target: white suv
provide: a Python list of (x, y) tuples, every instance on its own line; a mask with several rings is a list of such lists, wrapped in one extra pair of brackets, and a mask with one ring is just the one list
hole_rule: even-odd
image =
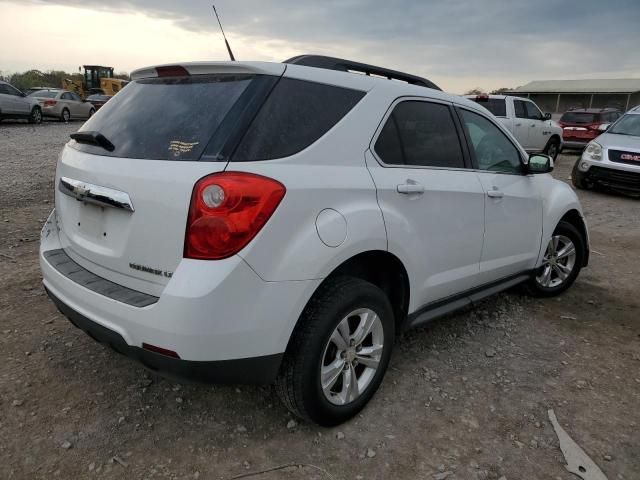
[(55, 208), (42, 230), (40, 258), (44, 285), (61, 312), (92, 337), (164, 374), (214, 382), (275, 383), (280, 396), (293, 413), (324, 425), (337, 424), (355, 415), (375, 393), (387, 368), (396, 334), (522, 282), (536, 295), (554, 295), (568, 288), (589, 259), (588, 235), (579, 202), (571, 188), (548, 175), (553, 163), (548, 156), (528, 155), (487, 110), (464, 98), (443, 93), (428, 80), (381, 68), (327, 57), (301, 56), (282, 63), (213, 62), (153, 67), (133, 72), (133, 82), (88, 120), (63, 149), (57, 165)]

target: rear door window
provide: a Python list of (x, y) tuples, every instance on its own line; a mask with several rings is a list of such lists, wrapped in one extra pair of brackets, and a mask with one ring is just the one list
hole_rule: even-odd
[(403, 101), (396, 106), (387, 120), (374, 146), (375, 152), (385, 164), (399, 165), (456, 168), (464, 168), (464, 159), (460, 142), (449, 105), (420, 101)]
[(182, 77), (151, 78), (134, 81), (110, 100), (81, 127), (80, 131), (96, 131), (105, 136), (116, 148), (110, 152), (92, 144), (74, 143), (73, 148), (98, 155), (141, 159), (194, 161), (199, 159), (209, 140), (255, 77), (251, 75), (218, 74)]
[(290, 78), (282, 78), (274, 88), (246, 132), (232, 157), (232, 161), (245, 161), (266, 160), (286, 157), (299, 152), (318, 140), (350, 111), (364, 96), (366, 92), (345, 88)]

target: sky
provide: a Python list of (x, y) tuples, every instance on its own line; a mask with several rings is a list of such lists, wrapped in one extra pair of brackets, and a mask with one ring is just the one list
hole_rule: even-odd
[[(533, 80), (588, 78), (640, 78), (640, 0), (315, 0), (216, 0), (216, 5), (236, 58), (240, 60), (282, 61), (292, 56), (304, 53), (324, 54), (397, 69), (429, 78), (446, 91), (461, 93), (476, 87), (486, 91), (502, 87), (515, 87)], [(0, 71), (4, 74), (31, 69), (77, 71), (82, 64), (101, 64), (115, 67), (117, 73), (155, 64), (207, 60), (227, 60), (227, 54), (209, 0), (0, 0)]]

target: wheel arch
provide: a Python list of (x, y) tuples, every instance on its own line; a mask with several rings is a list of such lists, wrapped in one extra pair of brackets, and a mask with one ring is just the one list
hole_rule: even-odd
[(563, 221), (572, 225), (580, 232), (582, 236), (585, 249), (585, 253), (582, 267), (587, 267), (589, 260), (589, 256), (590, 252), (589, 245), (589, 240), (588, 231), (584, 219), (582, 215), (578, 210), (574, 208), (567, 211), (560, 219), (557, 223), (563, 222)]
[[(401, 331), (401, 328), (407, 317), (409, 305), (410, 291), (409, 277), (406, 268), (400, 259), (392, 253), (382, 250), (368, 250), (356, 254), (344, 261), (332, 270), (330, 274), (320, 283), (309, 298), (307, 304), (326, 282), (341, 276), (350, 276), (370, 282), (382, 290), (387, 296), (392, 306), (397, 331)], [(296, 323), (296, 328), (300, 321), (301, 316)]]

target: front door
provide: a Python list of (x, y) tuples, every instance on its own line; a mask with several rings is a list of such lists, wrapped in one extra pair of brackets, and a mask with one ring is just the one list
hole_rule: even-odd
[(484, 243), (480, 265), (481, 278), (484, 283), (497, 280), (533, 269), (538, 257), (542, 231), (542, 202), (535, 176), (524, 174), (521, 152), (494, 122), (484, 116), (466, 109), (459, 108), (460, 116), (465, 127), (477, 175), (482, 184), (485, 195), (485, 223)]
[(423, 99), (412, 99), (395, 102), (366, 156), (366, 162), (375, 183), (387, 231), (389, 250), (400, 257), (407, 269), (411, 283), (410, 309), (414, 310), (426, 304), (469, 289), (477, 285), (483, 237), (484, 192), (476, 174), (469, 167), (469, 159), (459, 137), (460, 131), (451, 104)]

